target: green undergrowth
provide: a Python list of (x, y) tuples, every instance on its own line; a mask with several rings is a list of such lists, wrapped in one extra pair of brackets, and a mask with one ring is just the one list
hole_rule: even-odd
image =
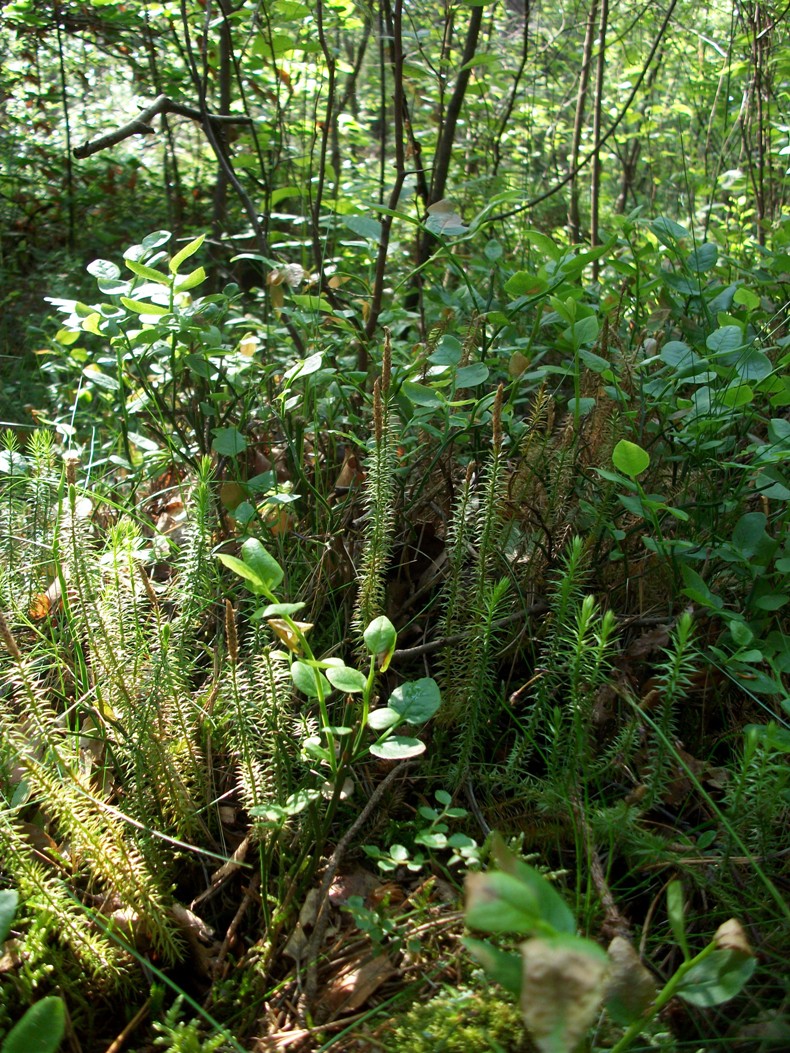
[[(105, 1049), (122, 1033), (133, 1048), (245, 1048), (299, 1026), (309, 1048), (331, 1048), (345, 1016), (366, 1013), (342, 1033), (397, 1048), (455, 1048), (469, 1021), (465, 1049), (521, 1049), (519, 1012), (480, 992), (454, 992), (402, 1013), (385, 1036), (374, 1008), (400, 982), (446, 983), (463, 950), (460, 893), (464, 870), (486, 864), (494, 829), (552, 873), (580, 934), (604, 945), (615, 932), (636, 945), (649, 969), (668, 983), (735, 916), (747, 934), (757, 967), (735, 1002), (694, 1002), (652, 1024), (664, 1049), (765, 1048), (786, 1031), (788, 748), (790, 506), (787, 342), (779, 263), (766, 251), (759, 268), (747, 269), (668, 219), (646, 220), (624, 217), (596, 253), (603, 281), (589, 284), (590, 253), (545, 241), (524, 270), (497, 260), (486, 305), (465, 285), (457, 311), (415, 344), (401, 317), (371, 348), (373, 375), (362, 374), (344, 321), (301, 299), (289, 305), (289, 322), (315, 334), (303, 357), (288, 357), (284, 319), (257, 323), (231, 288), (202, 297), (201, 237), (172, 253), (168, 232), (155, 232), (115, 261), (90, 264), (99, 289), (90, 302), (55, 298), (62, 322), (46, 361), (54, 391), (49, 425), (25, 443), (9, 432), (0, 455), (0, 662), (0, 876), (20, 904), (4, 947), (0, 1036), (45, 996), (60, 996), (82, 1050)], [(327, 995), (347, 964), (342, 945), (350, 945), (370, 992), (350, 1009)], [(618, 1021), (583, 1038), (585, 1049), (615, 1048), (632, 1025)], [(685, 889), (682, 941), (664, 893), (671, 881)]]

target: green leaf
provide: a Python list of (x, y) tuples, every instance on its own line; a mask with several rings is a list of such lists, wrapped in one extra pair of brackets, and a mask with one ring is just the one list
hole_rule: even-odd
[(228, 554), (220, 553), (216, 556), (224, 565), (233, 571), (252, 585), (252, 591), (257, 594), (264, 591), (264, 584), (256, 572), (246, 563), (234, 556)]
[(202, 234), (190, 242), (174, 255), (169, 262), (169, 269), (172, 275), (177, 274), (181, 264), (197, 252), (203, 244), (206, 235)]
[(143, 265), (136, 261), (130, 259), (126, 259), (125, 264), (135, 275), (165, 286), (170, 286), (172, 278), (153, 268)]
[[(162, 247), (170, 241), (172, 236), (171, 232), (164, 230), (158, 230), (144, 237), (141, 244), (142, 248), (146, 250), (152, 251)], [(125, 257), (128, 255), (130, 250), (126, 250)]]
[(499, 835), (495, 833), (492, 838), (492, 853), (497, 864), (502, 871), (516, 878), (528, 889), (542, 923), (557, 932), (572, 934), (576, 932), (576, 923), (573, 913), (557, 889), (536, 869), (513, 855), (508, 849)]
[(698, 370), (704, 366), (706, 360), (697, 355), (686, 343), (679, 341), (669, 341), (660, 349), (659, 358), (682, 374)]
[(593, 343), (598, 335), (600, 327), (598, 320), (594, 315), (590, 315), (575, 322), (567, 329), (563, 332), (563, 336), (574, 349), (578, 350), (582, 345)]
[(432, 717), (440, 707), (441, 699), (439, 688), (435, 680), (431, 678), (423, 678), (417, 681), (407, 682), (395, 688), (388, 699), (388, 707), (398, 713), (404, 721), (413, 724), (422, 724)]
[(755, 959), (733, 950), (717, 950), (710, 954), (691, 968), (681, 981), (676, 990), (677, 995), (693, 1005), (705, 1008), (726, 1002), (738, 995), (755, 971), (756, 965)]
[(414, 839), (416, 843), (433, 850), (441, 850), (447, 848), (448, 840), (446, 834), (440, 831), (421, 831), (415, 835)]
[(2, 1045), (2, 1053), (55, 1053), (62, 1041), (65, 1030), (65, 1005), (59, 996), (50, 996), (40, 1000), (28, 1009), (22, 1018), (7, 1035)]
[(388, 707), (381, 707), (370, 711), (367, 722), (369, 727), (375, 731), (383, 731), (402, 723), (401, 715)]
[(760, 306), (760, 297), (754, 291), (742, 286), (735, 291), (733, 298), (733, 302), (739, 305), (745, 306), (749, 310), (754, 310)]
[(331, 693), (332, 688), (323, 674), (312, 666), (300, 661), (294, 661), (291, 667), (292, 680), (299, 691), (312, 698), (324, 697)]
[(113, 262), (101, 259), (97, 259), (88, 264), (87, 269), (88, 273), (98, 279), (111, 281), (116, 280), (121, 276), (120, 268)]
[(373, 218), (359, 215), (350, 215), (343, 218), (345, 225), (354, 233), (362, 237), (370, 240), (378, 244), (381, 241), (382, 229), (381, 223)]
[(688, 268), (692, 271), (699, 274), (709, 271), (715, 266), (718, 259), (718, 248), (713, 242), (706, 242), (699, 246), (688, 255), (686, 262)]
[(561, 248), (555, 244), (551, 238), (538, 230), (530, 229), (524, 231), (523, 237), (552, 260), (556, 261), (560, 259), (562, 252)]
[(453, 203), (443, 199), (428, 206), (425, 227), (432, 233), (443, 236), (456, 236), (467, 232), (469, 228), (465, 224)]
[(384, 672), (388, 668), (397, 640), (397, 633), (391, 621), (385, 616), (380, 616), (372, 620), (364, 632), (363, 637), (366, 646), (369, 652), (377, 657), (380, 667)]
[(569, 399), (568, 404), (568, 412), (575, 415), (577, 413), (581, 417), (588, 415), (596, 405), (596, 399), (592, 397), (585, 397), (577, 399), (573, 398)]
[(712, 593), (708, 586), (699, 574), (686, 564), (681, 564), (681, 571), (685, 585), (684, 594), (701, 605), (714, 610), (721, 610), (724, 601), (719, 596)]
[(743, 332), (739, 326), (727, 325), (720, 328), (709, 334), (706, 340), (706, 345), (708, 349), (717, 354), (724, 354), (739, 350), (745, 347), (745, 342)]
[(723, 405), (731, 409), (738, 409), (752, 402), (754, 398), (754, 390), (748, 385), (739, 380), (729, 385), (722, 393), (720, 397)]
[(0, 945), (6, 939), (11, 928), (17, 910), (19, 897), (17, 891), (13, 889), (0, 890)]
[(401, 760), (415, 757), (421, 755), (426, 749), (425, 744), (417, 739), (398, 736), (394, 736), (381, 743), (374, 743), (370, 748), (370, 753), (377, 757), (387, 760)]
[(343, 666), (339, 668), (329, 668), (326, 673), (327, 678), (334, 688), (343, 692), (351, 694), (356, 693), (363, 693), (367, 685), (366, 677), (359, 671), (350, 667)]
[(242, 555), (245, 563), (253, 569), (261, 581), (269, 591), (273, 592), (282, 581), (285, 573), (274, 557), (269, 554), (260, 542), (254, 538), (250, 538), (242, 545)]
[(236, 427), (229, 427), (227, 428), (217, 428), (212, 430), (215, 437), (212, 443), (212, 450), (217, 453), (224, 456), (236, 456), (244, 451), (247, 447), (247, 440)]
[(281, 617), (284, 615), (291, 616), (301, 611), (306, 605), (303, 601), (296, 603), (273, 603), (264, 608), (260, 613), (260, 618), (268, 618)]
[(513, 933), (526, 936), (546, 929), (541, 917), (541, 905), (532, 888), (514, 875), (497, 871), (490, 871), (486, 873), (475, 873), (467, 875), (465, 882), (466, 898), (465, 920), (467, 927), (493, 933)]
[(307, 808), (311, 803), (320, 798), (321, 794), (320, 790), (314, 789), (302, 789), (289, 796), (284, 805), (256, 806), (249, 809), (251, 815), (263, 818), (271, 822), (280, 822), (285, 818), (299, 814)]
[(672, 246), (677, 241), (690, 237), (688, 230), (667, 217), (662, 216), (657, 218), (650, 224), (650, 228), (660, 241), (667, 245)]
[(283, 374), (283, 380), (287, 381), (311, 375), (320, 370), (323, 364), (323, 358), (322, 353), (318, 352), (303, 360), (298, 361)]
[(683, 954), (685, 960), (689, 961), (690, 955), (685, 930), (685, 912), (683, 886), (680, 881), (674, 880), (667, 886), (667, 909), (670, 925), (675, 939)]
[(753, 347), (745, 347), (738, 350), (722, 354), (719, 359), (720, 364), (732, 368), (740, 381), (745, 382), (751, 381), (757, 383), (764, 380), (770, 376), (773, 370), (772, 362), (767, 355)]
[(523, 965), (519, 955), (501, 950), (495, 947), (487, 941), (469, 937), (463, 937), (461, 941), (474, 959), (482, 965), (488, 977), (494, 982), (499, 984), (517, 998), (521, 996)]
[(750, 512), (740, 517), (733, 530), (732, 543), (745, 559), (750, 559), (756, 555), (760, 547), (767, 538), (766, 530), (767, 516), (762, 512)]
[(474, 363), (458, 369), (456, 375), (456, 384), (458, 388), (471, 387), (477, 386), (487, 380), (489, 373), (488, 367), (483, 363)]
[(537, 296), (545, 292), (548, 288), (548, 284), (545, 279), (526, 271), (518, 271), (512, 275), (504, 285), (504, 291), (510, 297), (515, 299), (527, 296)]
[(193, 289), (202, 283), (206, 278), (206, 270), (201, 266), (192, 271), (175, 285), (175, 292), (180, 293)]
[(120, 297), (121, 302), (126, 308), (134, 313), (141, 315), (148, 315), (160, 317), (170, 313), (169, 308), (148, 302), (135, 300), (125, 296)]
[(401, 390), (406, 397), (414, 404), (431, 408), (442, 406), (444, 401), (434, 389), (418, 383), (405, 380), (401, 386)]
[(433, 365), (456, 366), (460, 362), (463, 355), (463, 346), (457, 338), (446, 333), (439, 342), (434, 352), (429, 356), (429, 360)]
[(628, 440), (622, 439), (616, 445), (612, 454), (612, 461), (615, 467), (625, 475), (635, 479), (646, 470), (650, 463), (650, 456), (641, 446)]
[(309, 311), (319, 311), (329, 313), (333, 311), (332, 305), (325, 299), (319, 296), (304, 294), (294, 294), (291, 299), (296, 306)]

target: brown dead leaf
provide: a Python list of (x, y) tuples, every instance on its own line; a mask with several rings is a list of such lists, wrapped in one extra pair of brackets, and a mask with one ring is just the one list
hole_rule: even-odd
[(717, 947), (722, 950), (730, 950), (750, 958), (755, 954), (750, 945), (744, 928), (737, 919), (732, 918), (722, 924), (717, 930), (714, 937)]
[(23, 959), (19, 952), (19, 942), (15, 939), (7, 939), (3, 945), (4, 950), (2, 956), (0, 956), (0, 975), (11, 971), (19, 967), (22, 963)]
[[(302, 653), (302, 645), (301, 641), (287, 622), (279, 618), (271, 618), (266, 620), (275, 635), (287, 646), (289, 650), (298, 655)], [(313, 627), (313, 623), (295, 621), (294, 623), (299, 630), (305, 635)]]
[(246, 493), (244, 488), (237, 482), (229, 481), (223, 483), (220, 488), (220, 500), (224, 508), (230, 511), (234, 511), (242, 501), (246, 499)]
[(385, 954), (373, 956), (370, 951), (364, 951), (327, 982), (319, 1003), (319, 1018), (325, 1021), (333, 1019), (338, 1015), (350, 1013), (362, 1007), (380, 986), (397, 974), (397, 970)]
[(354, 451), (350, 448), (346, 450), (342, 466), (334, 484), (335, 490), (345, 490), (361, 483), (364, 479), (364, 473), (361, 465)]
[(609, 974), (604, 997), (610, 1014), (617, 1023), (629, 1024), (640, 1016), (654, 1001), (658, 991), (656, 980), (641, 962), (639, 956), (631, 943), (621, 936), (617, 936), (610, 942), (607, 952), (609, 960)]
[(645, 658), (666, 647), (669, 642), (670, 635), (668, 627), (662, 625), (649, 630), (641, 634), (630, 642), (623, 655), (624, 659), (631, 661), (637, 661)]
[(349, 873), (337, 875), (329, 890), (328, 897), (333, 906), (340, 906), (348, 902), (351, 897), (357, 896), (368, 902), (371, 895), (381, 884), (380, 878), (369, 871), (359, 868)]
[(603, 955), (599, 958), (568, 945), (564, 946), (548, 939), (534, 938), (521, 944), (523, 970), (521, 1009), (535, 1044), (542, 1053), (549, 1053), (560, 1048), (571, 1050), (580, 1042), (598, 1012), (605, 988), (608, 965)]

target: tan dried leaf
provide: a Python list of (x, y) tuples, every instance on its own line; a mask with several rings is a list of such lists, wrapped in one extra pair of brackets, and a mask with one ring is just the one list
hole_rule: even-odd
[(339, 973), (329, 979), (323, 991), (320, 1003), (320, 1016), (326, 1019), (332, 1019), (341, 1014), (352, 1012), (362, 1007), (380, 986), (397, 974), (397, 971), (387, 956), (382, 954), (374, 956), (368, 952), (364, 952), (355, 959), (343, 967)]
[(609, 1013), (616, 1022), (626, 1025), (639, 1018), (654, 1001), (658, 991), (656, 982), (652, 974), (645, 968), (632, 944), (625, 937), (617, 936), (612, 939), (607, 951), (610, 964), (608, 981), (605, 993), (605, 1000)]
[(737, 919), (731, 918), (720, 926), (717, 930), (714, 937), (717, 947), (722, 950), (734, 951), (747, 957), (754, 957), (754, 952), (750, 945), (744, 928)]
[[(287, 646), (289, 650), (296, 654), (301, 654), (301, 642), (288, 623), (282, 619), (278, 618), (269, 618), (267, 622), (276, 636)], [(303, 633), (307, 633), (313, 626), (313, 623), (294, 621), (294, 625)]]
[(583, 946), (586, 942), (572, 937), (550, 939), (534, 938), (522, 944), (523, 974), (521, 1007), (525, 1022), (538, 1049), (543, 1053), (571, 1053), (586, 1034), (597, 1014), (602, 1000), (608, 971), (608, 963), (603, 951), (593, 945)]

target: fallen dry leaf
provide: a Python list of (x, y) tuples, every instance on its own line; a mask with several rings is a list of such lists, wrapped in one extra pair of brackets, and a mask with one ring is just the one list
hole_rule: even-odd
[(327, 981), (318, 1005), (319, 1020), (326, 1021), (333, 1019), (337, 1016), (355, 1011), (365, 1004), (373, 993), (388, 980), (397, 975), (397, 971), (387, 955), (382, 953), (375, 956), (369, 951), (363, 951), (356, 959), (346, 965), (334, 976)]

